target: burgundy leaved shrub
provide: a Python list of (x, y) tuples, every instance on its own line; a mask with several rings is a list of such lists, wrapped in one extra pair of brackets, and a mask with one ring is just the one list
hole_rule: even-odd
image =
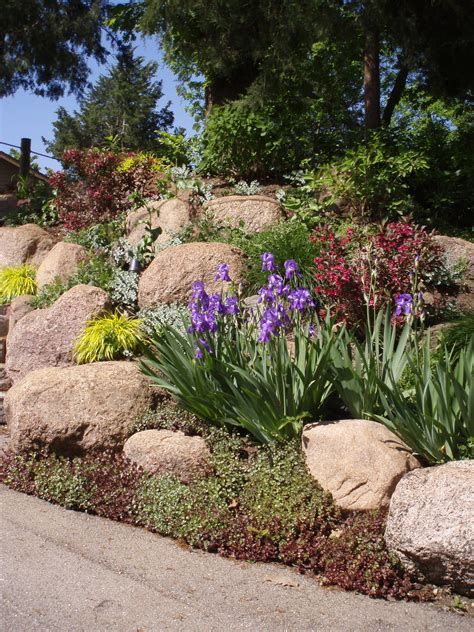
[(367, 303), (378, 309), (391, 304), (397, 295), (418, 292), (428, 289), (443, 266), (442, 250), (429, 232), (408, 222), (398, 221), (383, 225), (374, 233), (351, 229), (341, 236), (337, 235), (329, 226), (324, 225), (316, 227), (311, 239), (318, 244), (321, 253), (314, 259), (315, 269), (316, 290), (325, 305), (329, 307), (338, 318), (353, 324), (363, 320)]
[(50, 178), (49, 183), (55, 192), (54, 202), (60, 221), (67, 230), (78, 230), (94, 224), (110, 221), (131, 207), (130, 195), (134, 194), (146, 198), (156, 196), (162, 187), (166, 175), (160, 170), (161, 164), (155, 157), (144, 154), (137, 154), (130, 152), (123, 154), (94, 148), (85, 150), (71, 149), (64, 152), (62, 161), (66, 170), (54, 173)]

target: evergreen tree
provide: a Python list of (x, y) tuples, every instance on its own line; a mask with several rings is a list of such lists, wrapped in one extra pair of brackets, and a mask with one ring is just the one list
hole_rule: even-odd
[(0, 97), (11, 95), (21, 88), (34, 91), (38, 95), (56, 99), (62, 96), (66, 91), (80, 94), (87, 85), (88, 73), (87, 58), (92, 57), (101, 64), (106, 58), (106, 50), (101, 41), (102, 29), (108, 8), (108, 2), (104, 0), (2, 0), (1, 5), (0, 30)]
[(54, 133), (54, 140), (45, 144), (53, 155), (60, 157), (63, 151), (68, 148), (88, 148), (102, 145), (111, 140), (122, 149), (150, 151), (158, 149), (157, 130), (166, 131), (172, 125), (174, 118), (168, 104), (157, 110), (157, 102), (163, 97), (162, 82), (154, 79), (158, 67), (156, 63), (145, 63), (143, 57), (135, 57), (132, 49), (128, 48), (119, 54), (117, 63), (107, 74), (100, 77), (97, 82), (81, 100), (79, 110), (71, 114), (61, 107), (57, 112), (57, 120), (53, 123)]

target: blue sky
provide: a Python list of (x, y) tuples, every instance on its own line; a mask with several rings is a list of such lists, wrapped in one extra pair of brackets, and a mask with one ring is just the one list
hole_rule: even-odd
[[(0, 99), (0, 141), (19, 145), (21, 137), (28, 137), (32, 139), (32, 149), (47, 154), (41, 137), (52, 139), (52, 124), (56, 117), (55, 112), (61, 105), (71, 112), (78, 107), (76, 97), (70, 96), (54, 101), (23, 91), (19, 91), (10, 97)], [(162, 57), (157, 39), (148, 38), (137, 42), (137, 53), (147, 60), (153, 60), (159, 63), (157, 78), (162, 79), (164, 97), (160, 103), (164, 104), (169, 100), (175, 116), (175, 126), (184, 127), (188, 132), (192, 133), (193, 120), (185, 110), (185, 104), (182, 98), (176, 92), (177, 82), (176, 77), (162, 61)], [(107, 71), (106, 65), (100, 67), (91, 62), (91, 71), (90, 80), (94, 81), (99, 75)], [(56, 161), (40, 157), (38, 161), (42, 169), (49, 167), (56, 169), (60, 168), (60, 164)], [(10, 148), (0, 144), (0, 151), (9, 152)], [(112, 55), (108, 64), (114, 63)]]

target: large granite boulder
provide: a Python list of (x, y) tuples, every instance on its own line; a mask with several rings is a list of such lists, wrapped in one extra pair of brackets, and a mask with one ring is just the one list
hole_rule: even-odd
[(15, 325), (8, 338), (6, 365), (7, 373), (14, 383), (24, 377), (28, 372), (45, 367), (65, 366), (74, 364), (72, 352), (76, 341), (82, 332), (88, 320), (96, 316), (104, 310), (111, 307), (107, 293), (102, 289), (86, 285), (77, 285), (66, 292), (49, 308), (35, 310), (24, 315)]
[(182, 482), (188, 484), (199, 478), (209, 475), (212, 471), (210, 464), (210, 451), (202, 437), (192, 436), (187, 436), (183, 433), (166, 430), (145, 430), (132, 435), (126, 442), (124, 446), (124, 455), (145, 470), (153, 474), (171, 474), (175, 476)]
[(474, 243), (468, 241), (461, 238), (438, 235), (434, 237), (435, 242), (442, 247), (446, 259), (449, 266), (453, 266), (461, 261), (467, 263), (466, 280), (466, 284), (474, 291)]
[(154, 229), (158, 227), (162, 229), (162, 233), (158, 237), (155, 243), (159, 244), (167, 241), (178, 231), (190, 222), (190, 213), (188, 204), (184, 201), (178, 198), (166, 199), (168, 200), (152, 201), (145, 206), (129, 213), (126, 220), (126, 224), (127, 240), (131, 245), (136, 246), (144, 236), (146, 231), (145, 224), (151, 216), (151, 227)]
[(52, 248), (43, 260), (38, 269), (36, 275), (37, 284), (39, 288), (52, 283), (57, 279), (63, 282), (67, 281), (78, 269), (79, 265), (89, 260), (89, 255), (84, 247), (77, 244), (63, 242), (59, 242)]
[(40, 227), (34, 224), (26, 224), (26, 225), (15, 227), (0, 227), (0, 268), (11, 266), (18, 266), (27, 263), (37, 266), (41, 263), (56, 242), (50, 234)]
[(413, 471), (406, 475), (398, 484), (392, 496), (385, 535), (386, 545), (399, 556), (403, 564), (410, 570), (416, 572), (426, 581), (438, 584), (448, 584), (457, 591), (474, 597), (474, 460), (453, 462), (438, 466)]
[(215, 220), (219, 223), (234, 228), (240, 227), (241, 222), (248, 232), (260, 232), (270, 229), (281, 221), (284, 216), (281, 205), (278, 201), (270, 197), (259, 195), (248, 196), (236, 195), (232, 195), (209, 200), (203, 207), (203, 212), (210, 212)]
[(11, 334), (16, 323), (24, 316), (34, 310), (33, 306), (29, 302), (34, 298), (33, 295), (22, 295), (13, 299), (10, 306), (9, 319), (9, 334)]
[(400, 479), (409, 471), (421, 465), (412, 454), (411, 450), (383, 425), (373, 421), (351, 419), (322, 424), (310, 424), (303, 429), (303, 450), (309, 471), (325, 490), (331, 493), (336, 504), (347, 510), (369, 510), (388, 507), (392, 493)]
[(221, 243), (207, 243), (195, 242), (171, 247), (159, 253), (141, 276), (139, 284), (138, 301), (140, 308), (160, 303), (185, 303), (189, 301), (193, 283), (198, 280), (205, 281), (208, 292), (216, 292), (221, 290), (223, 283), (215, 280), (215, 276), (218, 265), (224, 263), (228, 264), (230, 277), (237, 284), (243, 280), (244, 270), (244, 256), (240, 250), (227, 244)]
[(75, 455), (97, 450), (121, 450), (128, 435), (130, 426), (135, 418), (145, 413), (154, 402), (156, 394), (149, 381), (139, 370), (135, 363), (124, 361), (113, 361), (66, 367), (44, 368), (31, 372), (8, 391), (5, 400), (6, 417), (11, 439), (11, 447), (16, 452), (27, 452), (35, 450), (47, 450), (63, 455)]

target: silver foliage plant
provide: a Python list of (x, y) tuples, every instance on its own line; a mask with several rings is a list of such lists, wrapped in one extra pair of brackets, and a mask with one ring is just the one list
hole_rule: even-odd
[(234, 192), (238, 195), (257, 195), (261, 190), (260, 183), (256, 180), (254, 180), (249, 183), (243, 180), (241, 180), (234, 185)]
[(139, 275), (134, 272), (131, 272), (123, 270), (118, 270), (111, 282), (109, 288), (110, 295), (113, 302), (130, 310), (134, 310), (137, 304), (138, 290)]
[(167, 304), (162, 303), (145, 308), (139, 311), (137, 315), (142, 321), (142, 328), (148, 336), (152, 337), (156, 332), (168, 327), (171, 327), (182, 335), (186, 335), (187, 325), (188, 310), (186, 306), (175, 303)]

